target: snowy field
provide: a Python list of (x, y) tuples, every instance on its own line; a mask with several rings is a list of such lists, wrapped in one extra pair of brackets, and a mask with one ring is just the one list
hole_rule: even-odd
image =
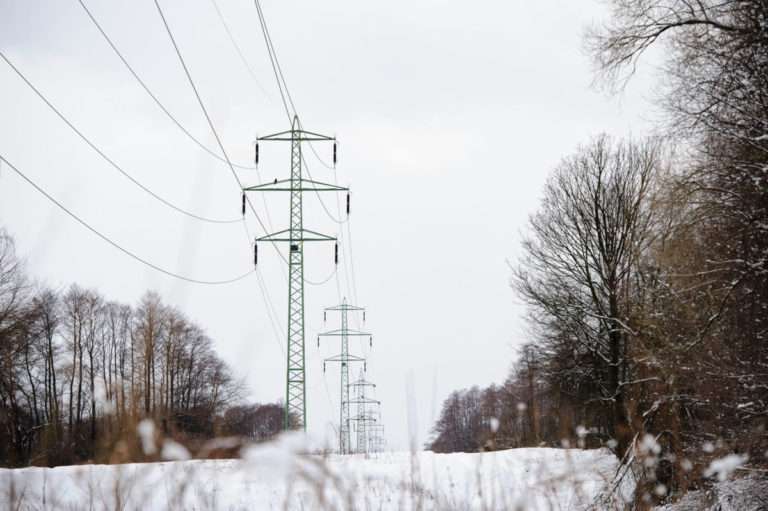
[[(97, 465), (0, 470), (0, 509), (112, 509), (129, 510), (167, 509), (228, 510), (251, 509), (348, 509), (361, 510), (440, 509), (577, 510), (589, 507), (600, 493), (608, 487), (617, 467), (618, 460), (606, 450), (518, 449), (481, 454), (383, 453), (370, 456), (301, 455), (289, 441), (249, 448), (236, 460), (197, 460), (118, 465)], [(629, 482), (620, 491), (629, 498), (632, 490)], [(614, 507), (603, 503), (597, 508)]]

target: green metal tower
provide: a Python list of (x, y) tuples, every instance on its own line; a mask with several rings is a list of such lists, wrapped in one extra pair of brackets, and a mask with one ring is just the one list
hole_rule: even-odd
[[(260, 241), (289, 243), (289, 274), (286, 389), (284, 429), (306, 429), (306, 401), (304, 287), (303, 242), (320, 241), (336, 241), (335, 237), (304, 229), (303, 222), (302, 193), (309, 191), (348, 191), (346, 188), (302, 178), (302, 142), (323, 141), (335, 141), (335, 138), (302, 130), (298, 117), (294, 116), (291, 129), (266, 136), (257, 138), (256, 153), (256, 161), (258, 165), (258, 141), (291, 141), (291, 173), (289, 179), (276, 180), (272, 183), (243, 188), (243, 193), (250, 191), (290, 191), (290, 228), (255, 239), (256, 243)], [(255, 245), (255, 258), (257, 263), (258, 245)]]
[(328, 362), (337, 362), (341, 363), (340, 411), (339, 444), (339, 454), (351, 454), (351, 440), (350, 436), (351, 428), (349, 407), (350, 403), (349, 392), (349, 363), (361, 362), (365, 365), (365, 359), (349, 353), (349, 336), (368, 336), (372, 345), (372, 337), (370, 333), (348, 329), (348, 311), (365, 311), (364, 308), (348, 304), (345, 297), (340, 305), (326, 308), (325, 311), (341, 311), (341, 328), (318, 334), (318, 348), (320, 344), (320, 337), (327, 336), (337, 336), (341, 338), (341, 354), (325, 359), (323, 363), (324, 373)]
[[(384, 424), (377, 423), (369, 426), (369, 439), (368, 437), (369, 452), (374, 453), (379, 453), (384, 451), (386, 442), (384, 436)], [(375, 420), (379, 421), (380, 417)]]
[(356, 453), (367, 454), (369, 445), (368, 440), (368, 431), (370, 426), (376, 423), (376, 417), (368, 410), (368, 405), (377, 404), (381, 403), (377, 400), (368, 398), (366, 388), (376, 388), (376, 385), (364, 379), (362, 371), (358, 379), (348, 386), (355, 388), (355, 399), (351, 400), (349, 404), (357, 404), (357, 414), (350, 419), (356, 423)]

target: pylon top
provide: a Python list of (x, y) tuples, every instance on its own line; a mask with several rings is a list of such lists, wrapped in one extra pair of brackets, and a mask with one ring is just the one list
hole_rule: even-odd
[(336, 136), (333, 137), (303, 130), (299, 121), (298, 116), (294, 116), (291, 129), (268, 135), (261, 137), (257, 137), (257, 141), (336, 141)]

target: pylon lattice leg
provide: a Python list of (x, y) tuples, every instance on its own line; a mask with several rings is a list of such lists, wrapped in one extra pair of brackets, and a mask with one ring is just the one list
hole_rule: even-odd
[(296, 117), (292, 129), (291, 153), (290, 232), (289, 257), (289, 294), (287, 368), (287, 378), (285, 420), (285, 429), (294, 428), (306, 430), (305, 344), (303, 243), (302, 188), (301, 176), (302, 168), (300, 135), (296, 132), (299, 128)]

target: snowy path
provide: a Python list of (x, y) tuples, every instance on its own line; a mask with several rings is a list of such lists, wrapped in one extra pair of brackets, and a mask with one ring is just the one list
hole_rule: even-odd
[(21, 502), (20, 509), (216, 509), (227, 510), (250, 509), (387, 509), (508, 509), (561, 510), (582, 509), (592, 502), (615, 472), (617, 459), (606, 450), (517, 449), (484, 454), (384, 453), (368, 459), (361, 456), (328, 457), (297, 455), (283, 444), (252, 447), (241, 460), (199, 460), (106, 466), (100, 465), (0, 470), (0, 508), (8, 509)]

